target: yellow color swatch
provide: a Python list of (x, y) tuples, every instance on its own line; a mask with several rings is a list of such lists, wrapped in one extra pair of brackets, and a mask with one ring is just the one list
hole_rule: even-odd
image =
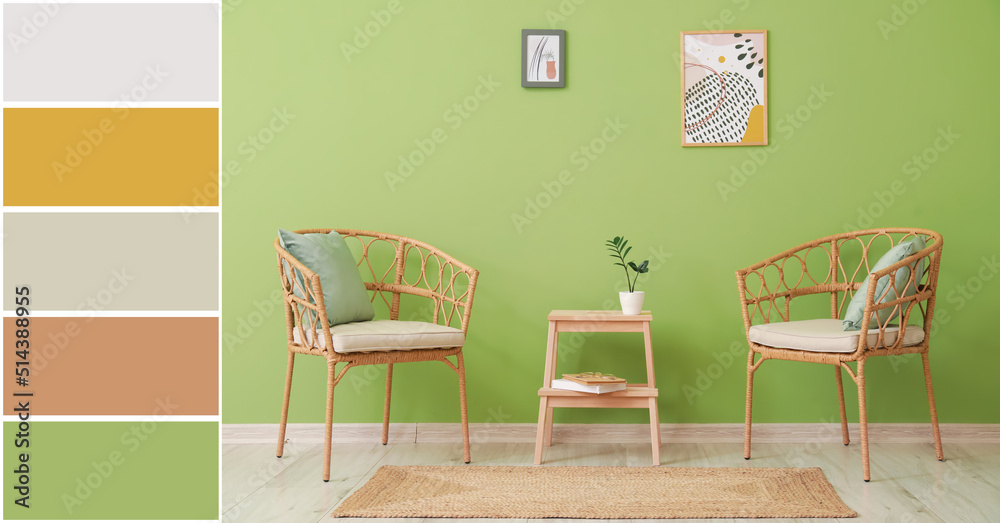
[(115, 107), (108, 108), (3, 108), (4, 142), (4, 205), (14, 206), (218, 206), (218, 147), (219, 141), (218, 108), (139, 108)]

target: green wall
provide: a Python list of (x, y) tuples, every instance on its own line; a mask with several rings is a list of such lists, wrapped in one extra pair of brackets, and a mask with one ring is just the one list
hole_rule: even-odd
[[(286, 355), (273, 242), (277, 228), (345, 227), (385, 231), (418, 238), (437, 246), (481, 271), (466, 350), (471, 422), (535, 422), (549, 309), (602, 308), (615, 303), (623, 279), (603, 250), (604, 239), (624, 232), (640, 252), (648, 249), (654, 269), (640, 285), (654, 314), (653, 331), (661, 419), (665, 422), (740, 422), (743, 418), (746, 349), (733, 272), (800, 242), (862, 226), (918, 226), (940, 231), (945, 237), (938, 316), (944, 319), (932, 336), (933, 370), (942, 422), (1000, 423), (996, 314), (1000, 306), (998, 214), (997, 39), (1000, 34), (1000, 5), (993, 1), (770, 2), (750, 0), (686, 1), (471, 1), (245, 2), (223, 1), (223, 420), (228, 423), (277, 423)], [(769, 147), (680, 148), (679, 31), (765, 29), (769, 30)], [(830, 367), (769, 361), (757, 375), (756, 422), (817, 422), (837, 419), (835, 385)], [(440, 362), (402, 365), (395, 372), (393, 422), (458, 422), (457, 379)], [(926, 422), (928, 417), (919, 358), (880, 358), (867, 366), (871, 422)], [(520, 88), (520, 28), (567, 29), (567, 88)], [(559, 371), (603, 370), (638, 380), (642, 375), (641, 336), (599, 334), (568, 355)], [(337, 389), (335, 421), (380, 421), (384, 368), (353, 369)], [(320, 358), (299, 356), (289, 421), (322, 422), (326, 366)], [(642, 411), (557, 410), (558, 422), (643, 422)], [(385, 177), (436, 131), (442, 140), (409, 177)], [(849, 411), (857, 418), (856, 395), (848, 385)], [(545, 206), (526, 215), (526, 197)], [(354, 40), (367, 23), (375, 37)], [(516, 227), (514, 213), (532, 221)], [(468, 104), (464, 117), (453, 106)]]

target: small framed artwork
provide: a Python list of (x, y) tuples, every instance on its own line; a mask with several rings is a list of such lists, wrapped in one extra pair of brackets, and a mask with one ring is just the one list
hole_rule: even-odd
[(521, 37), (522, 49), (522, 60), (521, 83), (522, 87), (565, 87), (565, 30), (539, 30), (523, 29)]
[(681, 33), (682, 77), (682, 146), (768, 145), (767, 96), (767, 30), (744, 31), (694, 31)]

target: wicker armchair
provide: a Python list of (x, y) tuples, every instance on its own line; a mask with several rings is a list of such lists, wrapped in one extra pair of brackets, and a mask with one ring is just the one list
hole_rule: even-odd
[[(928, 359), (929, 340), (943, 240), (940, 234), (924, 229), (891, 228), (843, 233), (814, 240), (736, 272), (744, 323), (750, 350), (748, 354), (744, 458), (750, 459), (752, 397), (754, 373), (766, 359), (777, 359), (834, 365), (839, 402), (843, 443), (849, 444), (841, 368), (845, 369), (858, 387), (863, 478), (870, 481), (865, 385), (865, 362), (872, 356), (921, 354), (937, 459), (944, 461)], [(920, 235), (926, 237), (926, 248), (869, 275), (871, 255), (880, 256), (884, 249)], [(831, 320), (791, 321), (790, 302), (806, 295), (827, 295)], [(843, 332), (839, 321), (848, 303), (867, 274), (869, 278), (861, 331)], [(907, 291), (893, 296), (876, 296), (876, 282), (888, 274), (887, 292), (894, 287), (899, 276)], [(879, 312), (890, 308), (894, 319), (883, 321)], [(776, 341), (782, 330), (795, 341)], [(916, 276), (924, 267), (923, 276), (916, 282)], [(855, 362), (856, 370), (851, 369), (849, 362)]]
[[(276, 456), (282, 457), (295, 356), (300, 353), (325, 357), (328, 371), (323, 481), (329, 481), (330, 471), (334, 389), (350, 368), (362, 365), (387, 364), (382, 443), (387, 444), (393, 367), (397, 363), (424, 361), (442, 361), (458, 374), (464, 457), (466, 464), (471, 461), (468, 426), (464, 360), (462, 350), (469, 322), (478, 271), (425, 243), (398, 235), (347, 229), (335, 229), (361, 255), (356, 255), (365, 285), (377, 310), (388, 309), (388, 320), (350, 323), (331, 327), (326, 318), (324, 298), (319, 277), (282, 248), (279, 240), (275, 241), (285, 306), (288, 355), (286, 377)], [(430, 348), (396, 345), (399, 335), (415, 340), (428, 331), (446, 334), (450, 341), (447, 346)], [(369, 348), (354, 341), (348, 352), (346, 340), (372, 340), (374, 335), (384, 338)], [(327, 234), (333, 229), (309, 229), (294, 231), (299, 234), (316, 233)], [(406, 302), (410, 316), (400, 319), (401, 302)]]

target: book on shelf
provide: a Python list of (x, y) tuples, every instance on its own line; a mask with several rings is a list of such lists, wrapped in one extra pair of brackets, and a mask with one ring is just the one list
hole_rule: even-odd
[(624, 390), (626, 389), (626, 384), (624, 380), (619, 382), (611, 383), (594, 384), (590, 385), (586, 384), (582, 384), (568, 379), (556, 379), (551, 382), (551, 388), (589, 393), (600, 394)]
[(598, 372), (583, 372), (585, 373), (567, 374), (563, 374), (563, 378), (578, 383), (586, 385), (593, 385), (626, 383), (625, 379), (616, 377), (615, 375), (609, 374), (605, 374)]

